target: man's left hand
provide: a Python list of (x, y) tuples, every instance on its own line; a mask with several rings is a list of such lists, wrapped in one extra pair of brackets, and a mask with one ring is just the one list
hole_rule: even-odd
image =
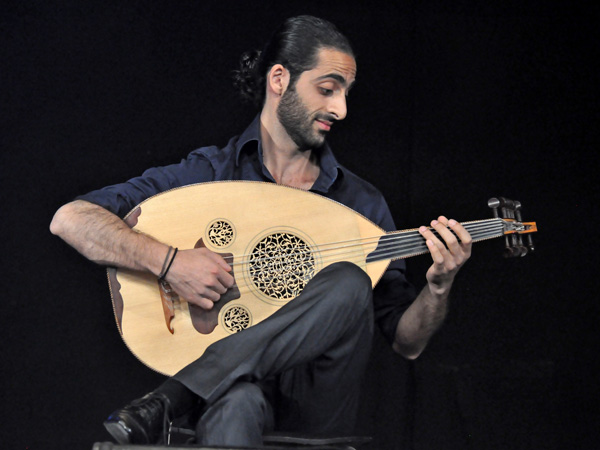
[(470, 235), (462, 225), (453, 219), (449, 220), (441, 215), (438, 219), (431, 222), (431, 226), (440, 236), (436, 236), (432, 230), (424, 226), (419, 228), (419, 232), (425, 239), (433, 260), (433, 264), (428, 270), (426, 276), (430, 290), (433, 295), (444, 296), (448, 293), (455, 277), (458, 271), (469, 258), (471, 254), (472, 239)]

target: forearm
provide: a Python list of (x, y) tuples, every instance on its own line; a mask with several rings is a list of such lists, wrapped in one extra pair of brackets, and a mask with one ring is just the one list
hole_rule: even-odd
[(402, 316), (397, 326), (396, 331), (395, 338), (392, 346), (395, 351), (408, 359), (416, 359), (422, 352), (433, 335), (441, 326), (447, 314), (449, 288), (444, 292), (433, 293), (428, 283), (420, 293), (415, 300)]
[(81, 200), (77, 200), (61, 207), (56, 213), (50, 226), (51, 232), (64, 240), (87, 258), (99, 264), (122, 267), (138, 270), (146, 270), (158, 275), (162, 267), (162, 263), (168, 250), (167, 246), (143, 234), (133, 231), (123, 220), (100, 206)]
[[(420, 226), (419, 231), (424, 238), (432, 257), (433, 263), (426, 273), (427, 284), (401, 318), (397, 326), (393, 347), (394, 350), (409, 359), (415, 359), (422, 353), (431, 337), (439, 328), (445, 319), (448, 308), (448, 298), (455, 276), (460, 268), (470, 256), (472, 239), (469, 234), (460, 223), (454, 220), (449, 220), (441, 215), (437, 220), (431, 222), (431, 228)], [(439, 237), (433, 235), (432, 228), (438, 233)]]

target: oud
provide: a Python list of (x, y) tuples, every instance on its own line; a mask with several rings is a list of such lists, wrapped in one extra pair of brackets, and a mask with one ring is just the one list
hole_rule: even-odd
[[(139, 360), (157, 372), (172, 375), (201, 356), (210, 344), (261, 322), (299, 294), (311, 278), (323, 268), (335, 262), (350, 261), (362, 268), (375, 286), (392, 260), (428, 253), (425, 241), (416, 229), (387, 232), (350, 208), (316, 194), (297, 189), (269, 183), (245, 181), (223, 181), (196, 184), (167, 191), (147, 199), (128, 214), (125, 220), (135, 231), (146, 234), (168, 245), (182, 249), (205, 247), (223, 256), (233, 269), (235, 284), (208, 312), (191, 304), (172, 290), (169, 284), (148, 273), (124, 269), (108, 269), (109, 284), (117, 324), (125, 344)], [(505, 236), (507, 256), (522, 256), (534, 248), (529, 234), (538, 230), (534, 222), (521, 222), (519, 203), (503, 199), (491, 199), (488, 205), (494, 209), (494, 218), (462, 223), (475, 242)], [(528, 247), (523, 244), (522, 235), (527, 235)]]

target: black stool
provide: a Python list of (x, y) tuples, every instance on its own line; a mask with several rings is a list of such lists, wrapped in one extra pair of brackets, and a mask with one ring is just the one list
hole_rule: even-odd
[[(371, 437), (354, 437), (316, 438), (278, 434), (270, 434), (264, 436), (264, 446), (260, 450), (290, 450), (296, 449), (313, 450), (357, 450), (360, 445), (367, 443), (371, 441)], [(92, 450), (157, 450), (161, 449), (170, 450), (198, 449), (196, 450), (243, 450), (238, 447), (234, 449), (227, 447), (197, 447), (189, 443), (195, 439), (195, 434), (192, 430), (181, 428), (171, 428), (171, 437), (174, 445), (163, 446), (151, 445), (131, 445), (127, 444), (123, 445), (106, 442), (94, 444)], [(185, 440), (185, 444), (176, 444), (175, 442), (181, 440)], [(258, 450), (258, 448), (252, 447), (245, 450)]]
[[(282, 433), (268, 433), (263, 436), (264, 449), (274, 450), (285, 449), (330, 450), (357, 450), (359, 446), (367, 443), (371, 441), (372, 437), (354, 436), (332, 437), (320, 437), (308, 436), (297, 433), (290, 434)], [(195, 432), (188, 428), (171, 427), (170, 434), (170, 442), (174, 443), (179, 442), (183, 442), (187, 445), (193, 444), (195, 437)]]

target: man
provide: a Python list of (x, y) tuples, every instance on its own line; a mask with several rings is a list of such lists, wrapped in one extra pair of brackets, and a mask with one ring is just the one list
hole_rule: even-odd
[[(367, 274), (351, 263), (339, 263), (326, 267), (309, 282), (300, 295), (263, 322), (211, 345), (205, 354), (148, 395), (113, 413), (104, 424), (119, 443), (153, 443), (160, 439), (164, 423), (195, 409), (202, 411), (196, 428), (199, 443), (204, 445), (261, 446), (263, 432), (274, 429), (324, 433), (351, 433), (358, 408), (358, 389), (370, 350), (373, 316), (395, 351), (412, 360), (417, 357), (445, 318), (449, 291), (458, 270), (470, 256), (471, 237), (459, 223), (441, 216), (430, 224), (440, 238), (427, 227), (419, 228), (434, 261), (426, 275), (427, 284), (417, 297), (404, 276), (404, 261), (392, 262), (373, 293)], [(165, 279), (187, 302), (209, 310), (235, 282), (230, 267), (222, 257), (204, 248), (182, 249), (175, 255), (167, 245), (131, 230), (121, 218), (147, 197), (174, 187), (205, 181), (242, 179), (273, 182), (315, 192), (351, 207), (388, 231), (395, 227), (384, 199), (376, 189), (337, 163), (324, 139), (332, 127), (346, 116), (346, 98), (356, 78), (356, 62), (348, 40), (329, 22), (305, 15), (285, 21), (260, 53), (244, 54), (236, 82), (244, 94), (262, 107), (259, 115), (246, 131), (223, 148), (207, 147), (192, 152), (181, 164), (147, 170), (141, 177), (87, 194), (60, 208), (52, 221), (51, 230), (96, 263), (150, 272)]]

